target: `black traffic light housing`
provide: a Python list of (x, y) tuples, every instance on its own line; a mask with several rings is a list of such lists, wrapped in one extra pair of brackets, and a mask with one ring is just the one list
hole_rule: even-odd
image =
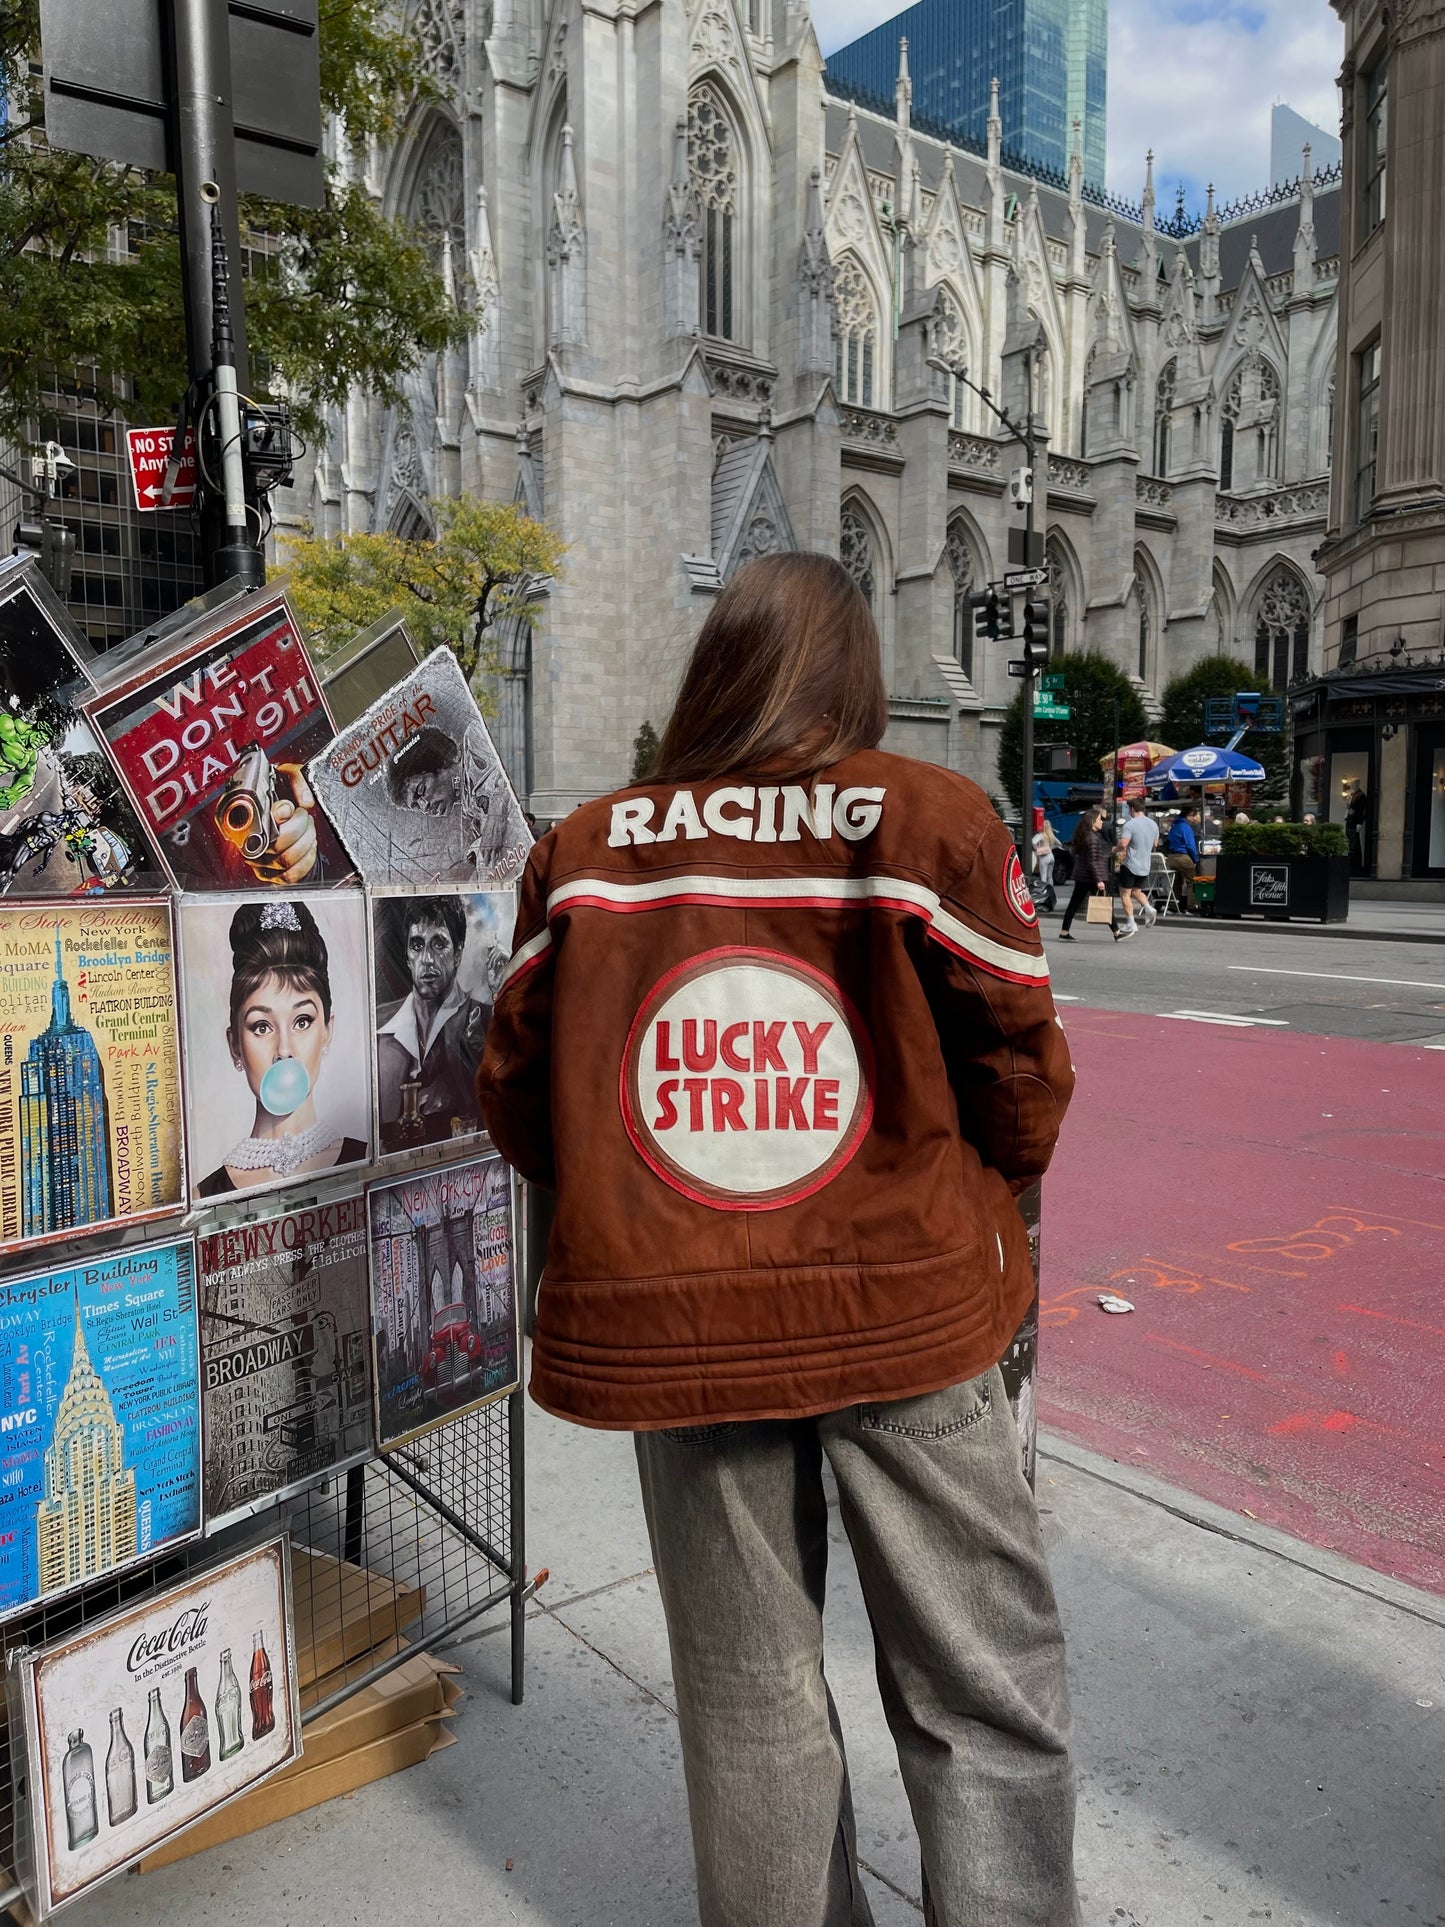
[(1030, 593), (1025, 599), (1023, 609), (1023, 638), (1028, 654), (1033, 657), (1036, 653), (1043, 658), (1047, 658), (1049, 638), (1049, 605), (1044, 597), (1036, 593)]
[(995, 640), (1012, 635), (1010, 612), (1006, 598), (1001, 597), (995, 589), (977, 592), (971, 599), (973, 606), (973, 633), (976, 640)]

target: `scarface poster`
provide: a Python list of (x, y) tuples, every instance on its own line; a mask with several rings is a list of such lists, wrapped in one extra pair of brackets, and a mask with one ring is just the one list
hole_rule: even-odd
[(376, 1388), (376, 1442), (382, 1450), (402, 1444), (443, 1421), (515, 1389), (518, 1382), (518, 1348), (510, 1171), (499, 1156), (493, 1155), (369, 1187), (373, 1345)]
[(202, 1312), (205, 1518), (208, 1532), (369, 1455), (372, 1431), (365, 1202), (359, 1187), (354, 1195), (210, 1232), (199, 1237)]
[(376, 893), (371, 902), (375, 1027), (375, 1083), (378, 1143), (381, 1154), (404, 1152), (420, 1146), (476, 1136), (484, 1131), (474, 1085), (497, 991), (507, 966), (515, 913), (513, 892), (432, 891)]
[(334, 733), (317, 677), (282, 589), (236, 598), (197, 622), (179, 643), (171, 639), (128, 663), (117, 682), (86, 700), (85, 709), (107, 743), (113, 760), (177, 887), (196, 891), (268, 886), (327, 885), (350, 879), (353, 868), (317, 804), (303, 769)]
[(181, 902), (181, 996), (184, 1024), (190, 1191), (192, 1204), (324, 1177), (372, 1161), (371, 1053), (365, 1047), (371, 1005), (366, 982), (366, 905), (360, 890), (237, 897), (186, 896)]
[(159, 881), (157, 862), (90, 724), (75, 705), (92, 691), (85, 666), (91, 654), (43, 577), (33, 555), (0, 559), (0, 894), (13, 897), (67, 895), (99, 891), (147, 872)]
[(470, 883), (473, 888), (494, 889), (519, 877), (532, 841), (520, 806), (460, 668), (450, 651), (441, 647), (348, 729), (341, 732), (307, 771), (311, 785), (368, 884)]

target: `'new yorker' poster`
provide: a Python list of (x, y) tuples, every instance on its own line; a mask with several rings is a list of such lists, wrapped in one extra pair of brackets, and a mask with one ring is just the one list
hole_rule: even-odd
[(0, 907), (0, 1248), (34, 1244), (121, 1221), (160, 1216), (179, 1207), (182, 1196), (181, 1108), (171, 910), (168, 903), (120, 893)]
[(148, 1557), (197, 1533), (201, 1520), (198, 1330), (193, 1244), (189, 1238), (129, 1249), (0, 1282), (0, 1618)]

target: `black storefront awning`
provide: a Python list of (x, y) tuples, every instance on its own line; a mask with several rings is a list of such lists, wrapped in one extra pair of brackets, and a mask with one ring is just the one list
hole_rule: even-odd
[(1297, 716), (1310, 712), (1321, 698), (1329, 701), (1437, 695), (1445, 695), (1445, 663), (1385, 669), (1335, 672), (1315, 679), (1291, 691), (1289, 698), (1291, 713)]

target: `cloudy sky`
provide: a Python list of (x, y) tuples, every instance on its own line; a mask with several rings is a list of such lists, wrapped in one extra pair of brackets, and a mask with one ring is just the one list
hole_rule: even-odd
[[(1334, 82), (1342, 55), (1342, 28), (1325, 0), (1111, 0), (1108, 97), (1108, 187), (1136, 201), (1142, 189), (1145, 152), (1153, 146), (1161, 211), (1172, 207), (1176, 184), (1183, 180), (1192, 207), (1211, 178), (1225, 200), (1269, 184), (1269, 108), (1281, 99), (1326, 129), (1338, 125), (1338, 97)], [(812, 0), (813, 15), (824, 54), (900, 11), (896, 0)]]

